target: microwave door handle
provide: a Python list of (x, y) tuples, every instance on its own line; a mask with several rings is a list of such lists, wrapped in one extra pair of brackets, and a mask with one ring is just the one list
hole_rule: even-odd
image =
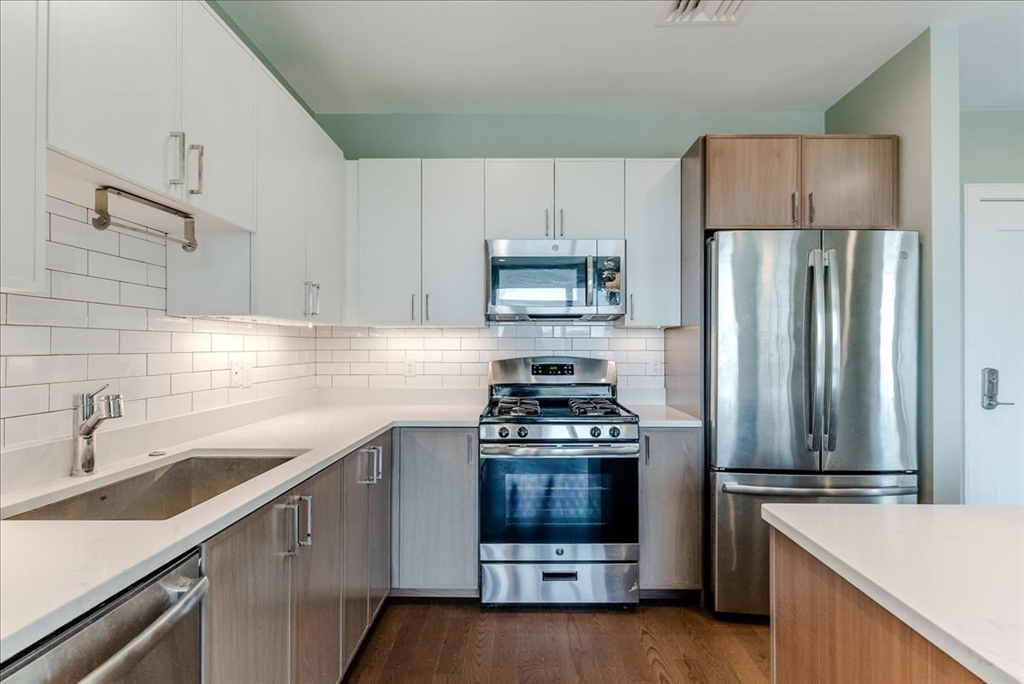
[(590, 307), (594, 305), (594, 296), (597, 285), (596, 286), (594, 271), (594, 256), (586, 256), (586, 306)]

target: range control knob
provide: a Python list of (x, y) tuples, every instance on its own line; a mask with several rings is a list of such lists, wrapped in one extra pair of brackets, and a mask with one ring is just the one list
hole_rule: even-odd
[(499, 437), (502, 438), (506, 438), (508, 437), (510, 433), (508, 428), (503, 426), (503, 427), (499, 428), (498, 433)]
[(602, 432), (600, 427), (595, 426), (590, 429), (590, 434), (593, 438), (597, 438), (600, 437)]
[(522, 426), (520, 427), (519, 427), (517, 431), (517, 435), (521, 438), (526, 438), (528, 434), (528, 430), (526, 427)]
[(610, 435), (612, 438), (616, 438), (620, 437), (621, 433), (621, 430), (617, 427), (612, 427), (610, 430)]

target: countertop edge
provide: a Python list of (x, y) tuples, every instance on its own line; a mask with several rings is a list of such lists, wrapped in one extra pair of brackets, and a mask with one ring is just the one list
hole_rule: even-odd
[(902, 601), (884, 588), (825, 548), (774, 512), (769, 504), (761, 507), (761, 516), (767, 523), (782, 533), (825, 565), (971, 672), (985, 681), (1005, 681), (1024, 684), (1015, 674), (1003, 669)]

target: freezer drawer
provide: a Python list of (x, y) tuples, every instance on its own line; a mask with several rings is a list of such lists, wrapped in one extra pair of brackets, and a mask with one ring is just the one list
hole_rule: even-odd
[(822, 503), (911, 504), (917, 501), (917, 474), (867, 475), (791, 475), (731, 473), (717, 472), (712, 474), (713, 482), (711, 501), (713, 520), (711, 539), (713, 609), (717, 612), (769, 615), (769, 526), (761, 517), (761, 505), (767, 503)]
[(516, 563), (482, 563), (481, 568), (481, 604), (608, 603), (617, 604), (638, 603), (638, 563), (588, 563), (566, 564)]

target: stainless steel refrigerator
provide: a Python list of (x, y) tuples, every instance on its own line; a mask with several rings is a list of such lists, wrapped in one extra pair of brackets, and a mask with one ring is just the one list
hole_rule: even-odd
[(707, 243), (706, 296), (706, 443), (711, 484), (710, 567), (714, 610), (721, 612), (769, 614), (769, 528), (759, 515), (762, 503), (791, 502), (893, 504), (917, 502), (917, 419), (919, 243), (916, 231), (825, 230), (754, 231), (717, 232)]

